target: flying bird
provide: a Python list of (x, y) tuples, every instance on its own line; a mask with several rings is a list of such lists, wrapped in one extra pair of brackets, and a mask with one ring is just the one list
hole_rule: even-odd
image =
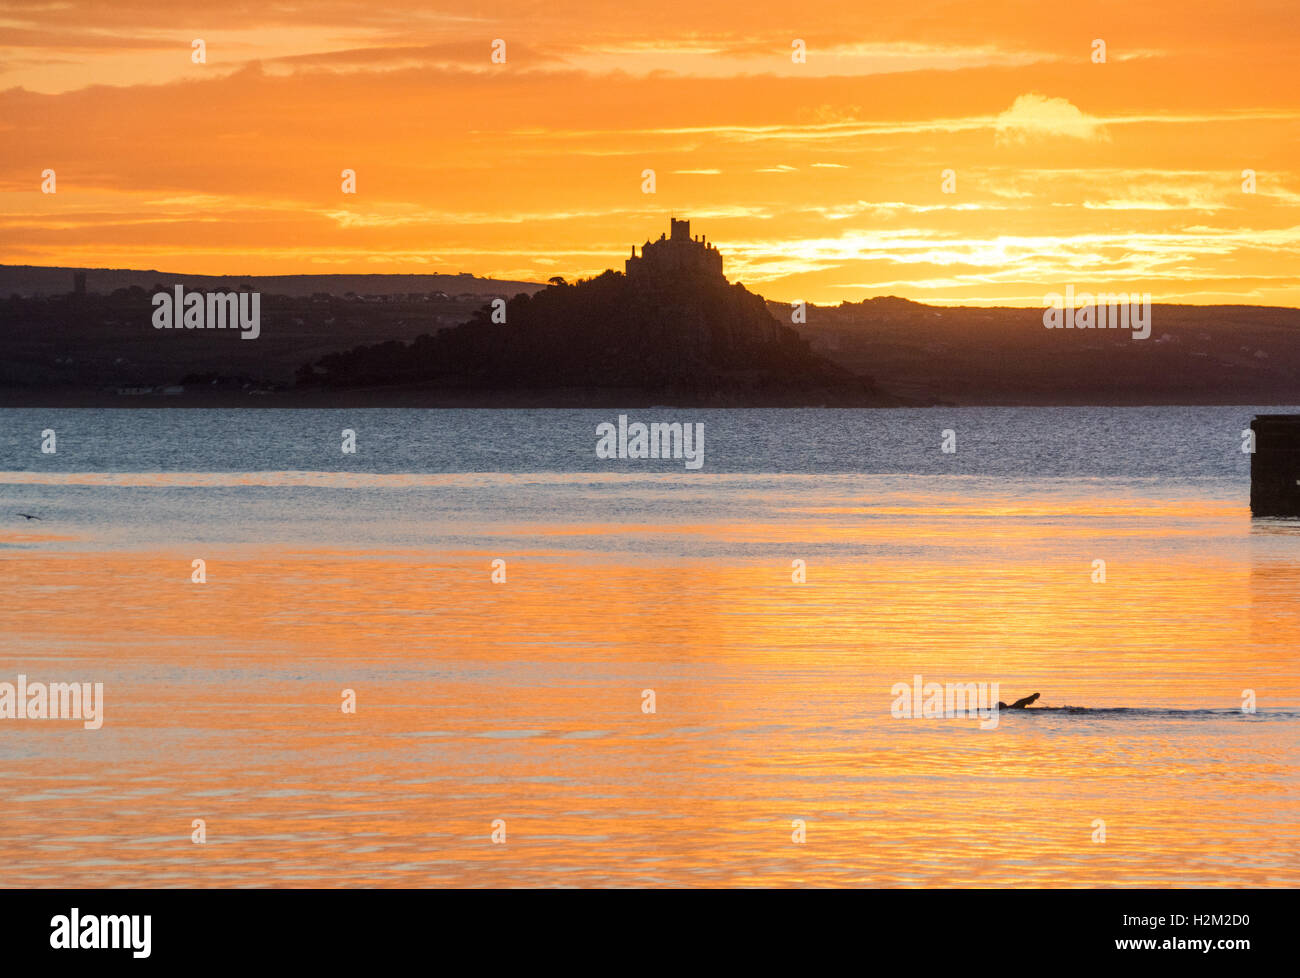
[(20, 513), (16, 514), (23, 517), (28, 520), (41, 520), (41, 517), (28, 514), (24, 513)]

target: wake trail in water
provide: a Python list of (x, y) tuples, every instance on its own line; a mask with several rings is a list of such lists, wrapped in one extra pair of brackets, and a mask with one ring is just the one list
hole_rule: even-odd
[(1030, 715), (1043, 714), (1055, 716), (1079, 715), (1093, 717), (1187, 719), (1230, 719), (1239, 718), (1245, 720), (1300, 720), (1300, 711), (1286, 710), (1260, 710), (1250, 713), (1231, 708), (1207, 709), (1141, 708), (1119, 707), (1089, 707), (1065, 705), (1061, 706), (1037, 706), (1014, 710), (999, 710), (1000, 715)]

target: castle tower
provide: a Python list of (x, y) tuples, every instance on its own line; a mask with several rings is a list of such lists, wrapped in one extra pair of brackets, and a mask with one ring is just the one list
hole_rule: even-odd
[(647, 240), (638, 258), (634, 245), (631, 257), (625, 261), (625, 274), (631, 279), (668, 283), (683, 275), (722, 276), (722, 256), (715, 246), (708, 243), (704, 235), (692, 239), (689, 220), (680, 220), (670, 217), (670, 233), (653, 242)]

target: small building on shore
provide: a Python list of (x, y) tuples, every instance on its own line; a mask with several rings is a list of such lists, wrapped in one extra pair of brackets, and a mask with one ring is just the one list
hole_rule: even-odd
[(1252, 420), (1251, 427), (1254, 437), (1254, 451), (1251, 457), (1251, 478), (1250, 503), (1253, 517), (1300, 517), (1300, 415), (1259, 415)]

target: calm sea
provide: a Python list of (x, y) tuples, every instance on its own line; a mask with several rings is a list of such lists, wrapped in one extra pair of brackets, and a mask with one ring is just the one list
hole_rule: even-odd
[[(91, 731), (75, 720), (0, 719), (0, 862), (5, 886), (491, 885), (1294, 886), (1300, 883), (1300, 521), (1251, 521), (1242, 433), (1254, 414), (1300, 408), (627, 410), (629, 421), (704, 423), (705, 463), (596, 459), (596, 427), (619, 411), (0, 410), (0, 682), (103, 682), (104, 725)], [(1041, 691), (1043, 710), (1005, 714), (991, 731), (972, 718), (895, 718), (892, 687), (923, 682), (999, 682), (1004, 701)], [(356, 454), (341, 452), (343, 429), (355, 431)]]

